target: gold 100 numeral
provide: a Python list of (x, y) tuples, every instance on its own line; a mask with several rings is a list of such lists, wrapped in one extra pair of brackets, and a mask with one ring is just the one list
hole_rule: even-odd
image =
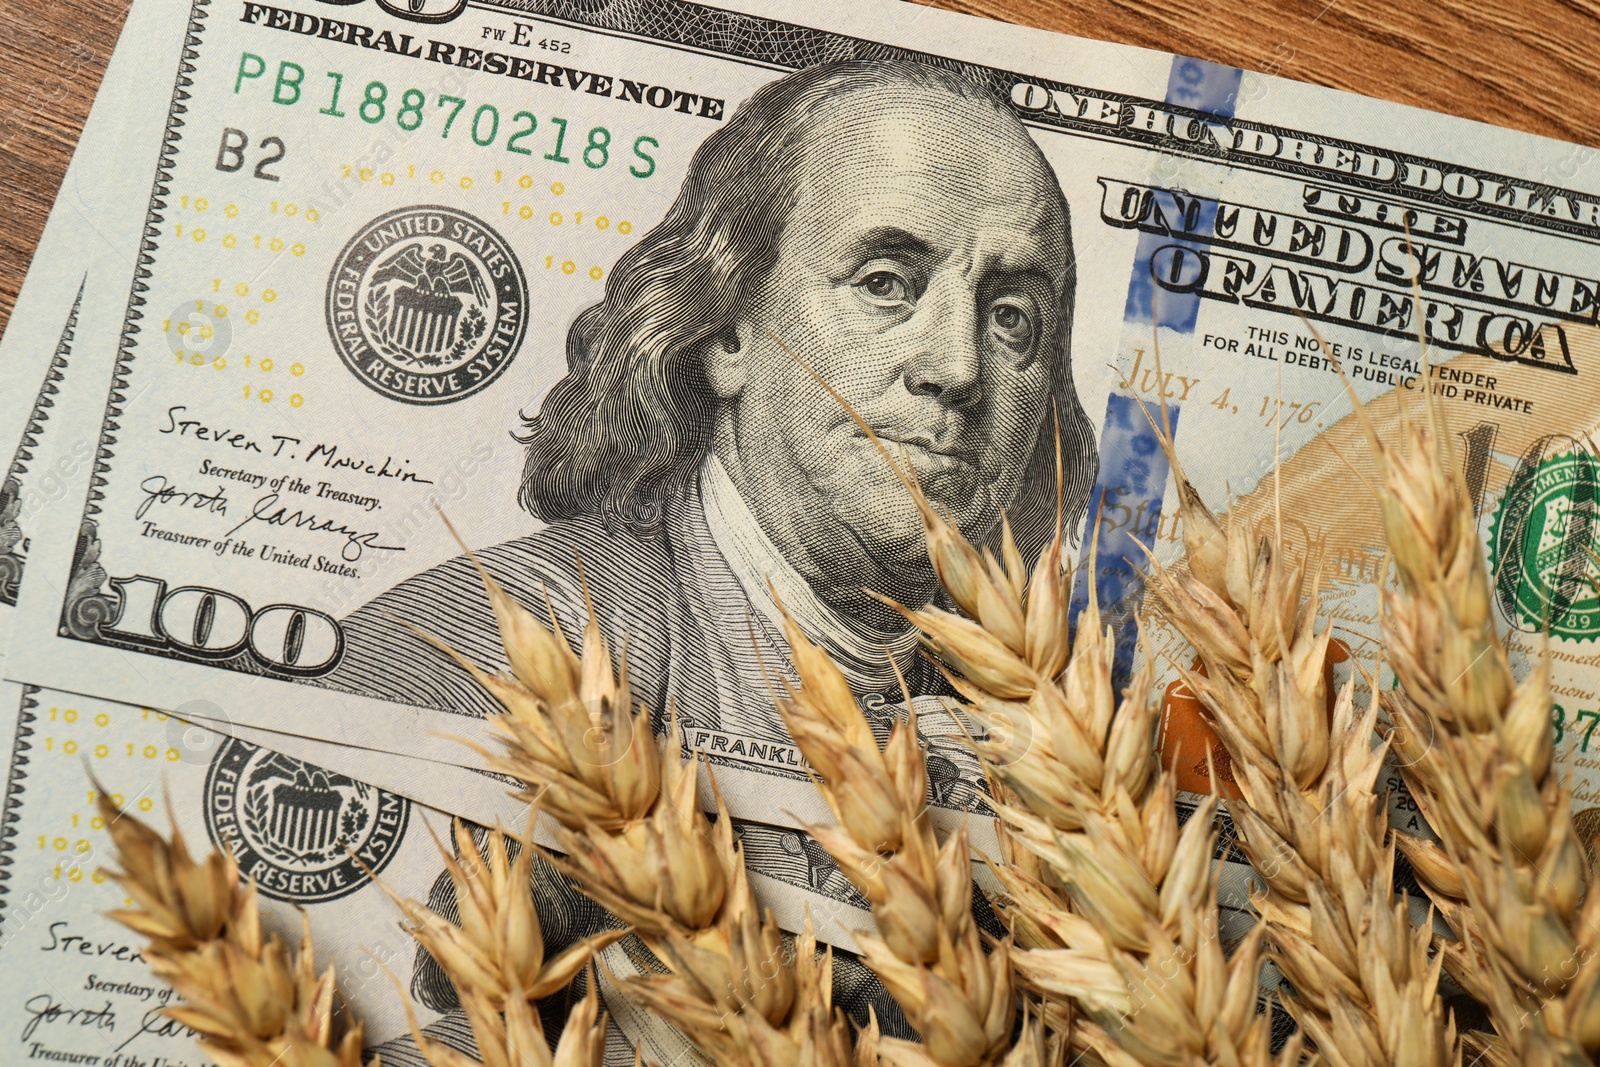
[(67, 851), (69, 846), (76, 852), (83, 853), (91, 851), (92, 845), (88, 838), (78, 838), (75, 843), (70, 843), (66, 837), (60, 836), (51, 839), (46, 835), (39, 835), (40, 849), (52, 849), (56, 851)]
[[(176, 747), (170, 747), (163, 750), (154, 745), (144, 745), (141, 750), (134, 742), (127, 742), (125, 755), (132, 757), (141, 755), (146, 759), (155, 759), (164, 758), (169, 762), (175, 762), (181, 759), (181, 753)], [(57, 749), (55, 738), (46, 736), (45, 741), (46, 751), (58, 751), (67, 755), (76, 755), (79, 751), (79, 742), (74, 739), (65, 739)], [(104, 759), (110, 755), (111, 749), (108, 744), (98, 743), (90, 751), (96, 759)]]
[[(146, 812), (153, 810), (155, 800), (148, 796), (142, 796), (137, 799), (137, 806), (139, 811)], [(118, 793), (114, 793), (109, 796), (113, 804), (120, 809), (125, 806), (125, 799), (123, 795)], [(97, 804), (100, 794), (95, 790), (88, 790), (87, 795), (87, 803), (91, 805)]]

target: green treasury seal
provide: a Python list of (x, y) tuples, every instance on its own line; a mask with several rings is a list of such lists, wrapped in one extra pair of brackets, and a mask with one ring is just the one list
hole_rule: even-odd
[(1572, 640), (1592, 640), (1600, 635), (1600, 595), (1597, 591), (1594, 553), (1600, 550), (1600, 527), (1594, 520), (1600, 489), (1600, 461), (1581, 448), (1541, 457), (1543, 441), (1520, 463), (1502, 500), (1495, 506), (1490, 533), (1490, 561), (1497, 599), (1504, 615), (1520, 630), (1531, 631), (1547, 630), (1551, 636)]
[(509, 245), (483, 222), (463, 212), (446, 207), (420, 206), (389, 212), (354, 234), (335, 262), (327, 285), (326, 317), (333, 344), (346, 364), (366, 385), (391, 398), (417, 404), (439, 404), (461, 399), (485, 388), (501, 374), (516, 355), (526, 326), (528, 297), (525, 277)]

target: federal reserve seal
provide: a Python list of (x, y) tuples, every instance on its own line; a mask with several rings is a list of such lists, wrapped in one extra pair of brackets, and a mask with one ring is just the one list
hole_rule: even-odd
[(488, 386), (505, 370), (519, 349), (528, 318), (526, 279), (509, 245), (484, 222), (451, 207), (421, 206), (397, 210), (375, 219), (351, 238), (334, 264), (328, 283), (326, 313), (332, 342), (349, 369), (369, 387), (394, 399), (422, 405), (458, 401)]
[(1592, 640), (1600, 636), (1600, 599), (1595, 582), (1595, 553), (1600, 551), (1600, 525), (1595, 510), (1600, 501), (1600, 461), (1572, 441), (1570, 450), (1554, 451), (1552, 439), (1537, 442), (1520, 464), (1493, 515), (1489, 541), (1496, 596), (1504, 616), (1523, 631), (1547, 631), (1551, 636), (1572, 640)]
[(255, 881), (261, 893), (271, 898), (301, 904), (333, 900), (357, 890), (388, 864), (404, 835), (410, 812), (409, 800), (236, 739), (228, 739), (214, 756), (207, 775), (205, 812), (208, 832), (215, 846), (233, 851), (242, 875)]

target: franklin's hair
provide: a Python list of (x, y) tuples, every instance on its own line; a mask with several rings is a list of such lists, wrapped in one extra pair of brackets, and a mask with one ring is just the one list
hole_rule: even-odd
[[(797, 175), (805, 155), (818, 147), (841, 96), (903, 85), (990, 103), (1002, 115), (1012, 114), (1004, 100), (952, 70), (903, 61), (848, 61), (811, 66), (758, 89), (695, 153), (676, 201), (662, 221), (620, 259), (608, 279), (604, 301), (585, 310), (572, 325), (567, 340), (568, 373), (546, 396), (537, 415), (525, 418), (527, 455), (519, 496), (522, 505), (544, 521), (598, 514), (608, 527), (647, 531), (660, 524), (669, 498), (698, 471), (709, 445), (716, 401), (697, 354), (707, 341), (727, 336), (774, 265), (778, 240), (797, 195)], [(1096, 470), (1096, 442), (1072, 381), (1069, 345), (1076, 280), (1069, 222), (1067, 275), (1060, 312), (1060, 344), (1050, 387), (1060, 422), (1068, 529), (1081, 517)], [(1054, 420), (1048, 411), (1018, 497), (1008, 512), (1025, 555), (1047, 543), (1055, 524)]]

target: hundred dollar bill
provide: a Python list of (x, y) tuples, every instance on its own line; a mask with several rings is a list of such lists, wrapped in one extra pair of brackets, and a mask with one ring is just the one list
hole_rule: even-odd
[[(13, 595), (26, 559), (26, 531), (35, 515), (61, 495), (63, 480), (88, 459), (88, 443), (81, 436), (73, 448), (56, 449), (55, 466), (40, 470), (34, 460), (71, 363), (79, 377), (93, 376), (112, 351), (75, 344), (77, 321), (88, 276), (80, 274), (60, 335), (50, 337), (47, 314), (18, 314), (6, 334), (4, 351), (18, 356), (0, 363), (0, 381), (18, 394), (37, 381), (40, 388), (31, 405), (6, 405), (6, 416), (27, 415), (6, 485), (7, 554), (0, 556)], [(526, 808), (511, 797), (503, 780), (468, 769), (399, 757), (384, 759), (375, 751), (240, 726), (214, 718), (221, 710), (201, 699), (178, 704), (174, 714), (218, 729), (170, 729), (166, 751), (185, 761), (204, 760), (228, 735), (382, 788), (396, 795), (487, 825), (521, 826)], [(855, 931), (874, 927), (865, 901), (838, 870), (832, 859), (801, 830), (737, 820), (737, 831), (746, 851), (758, 897), (789, 930), (803, 929), (808, 913), (819, 940), (853, 951)], [(49, 302), (32, 296), (59, 273), (89, 265), (116, 281), (133, 275), (137, 227), (117, 233), (114, 195), (127, 195), (126, 183), (89, 192), (73, 166), (63, 182), (63, 191), (31, 272), (22, 312)], [(107, 141), (126, 136), (127, 116), (102, 106), (89, 118), (77, 157), (91, 159), (115, 147)], [(122, 60), (112, 64), (102, 85), (101, 101), (117, 101), (134, 92), (137, 68)], [(132, 42), (149, 35), (150, 5), (140, 4), (129, 17), (123, 38)], [(817, 803), (789, 816), (813, 820), (827, 818), (825, 807)], [(149, 709), (106, 704), (122, 715), (152, 715)], [(976, 836), (987, 852), (994, 852), (992, 837), (981, 823)], [(974, 876), (993, 885), (980, 863)], [(549, 847), (554, 839), (542, 831), (537, 840)], [(140, 53), (135, 46), (117, 53), (124, 58)], [(939, 712), (937, 706), (922, 709), (925, 716)]]
[[(0, 959), (9, 978), (0, 1005), (0, 1045), (8, 1062), (47, 1061), (111, 1064), (202, 1064), (193, 1033), (159, 1013), (173, 1002), (170, 988), (152, 975), (140, 954), (141, 939), (105, 916), (107, 909), (125, 906), (122, 891), (104, 874), (115, 862), (85, 762), (124, 809), (166, 830), (166, 796), (190, 846), (202, 852), (230, 841), (243, 873), (257, 882), (269, 926), (290, 941), (298, 941), (300, 912), (310, 919), (320, 965), (336, 967), (341, 991), (366, 1025), (367, 1040), (378, 1044), (409, 1032), (383, 967), (410, 972), (417, 949), (400, 927), (398, 912), (372, 883), (361, 862), (404, 895), (426, 900), (441, 863), (422, 823), (429, 815), (400, 797), (237, 739), (221, 739), (205, 760), (174, 744), (172, 719), (149, 710), (7, 683), (1, 688), (6, 787), (1, 818), (5, 877), (0, 880)], [(440, 1016), (423, 1005), (429, 1023)]]
[[(257, 729), (200, 717), (196, 713), (210, 709), (191, 701), (174, 714), (63, 692), (49, 691), (53, 700), (75, 702), (79, 714), (105, 715), (114, 720), (164, 723), (161, 741), (147, 758), (187, 764), (210, 764), (233, 742), (270, 751), (375, 788), (428, 810), (437, 821), (453, 815), (482, 826), (503, 827), (520, 836), (526, 830), (529, 806), (515, 798), (505, 779), (436, 762)], [(818, 941), (856, 952), (855, 932), (875, 929), (868, 902), (851, 884), (826, 851), (801, 829), (734, 819), (735, 832), (742, 844), (758, 903), (771, 910), (784, 930), (804, 930), (808, 915)], [(560, 853), (552, 824), (542, 815), (534, 827), (534, 842), (549, 850)], [(974, 860), (974, 880), (987, 891), (999, 888), (984, 863)], [(1243, 889), (1228, 903), (1242, 912), (1247, 897)]]
[[(6, 784), (0, 828), (0, 965), (17, 978), (0, 999), (0, 1044), (13, 1060), (180, 1066), (204, 1062), (192, 1032), (159, 1014), (173, 994), (142, 962), (138, 938), (104, 916), (123, 896), (103, 870), (115, 866), (85, 763), (123, 808), (165, 829), (168, 800), (192, 849), (228, 847), (263, 895), (269, 928), (297, 941), (300, 912), (309, 917), (320, 967), (334, 966), (342, 993), (385, 1063), (421, 1065), (387, 970), (400, 977), (432, 1037), (458, 1044), (467, 1027), (444, 975), (401, 929), (399, 912), (371, 881), (374, 873), (396, 892), (449, 914), (455, 905), (427, 824), (443, 831), (445, 814), (292, 753), (295, 739), (276, 749), (198, 727), (150, 709), (4, 682), (0, 738)], [(796, 831), (739, 822), (735, 826), (762, 902), (799, 928), (808, 907), (818, 929), (871, 928), (868, 906), (822, 850)], [(700, 1062), (675, 1034), (629, 1004), (609, 978), (651, 968), (648, 954), (634, 938), (605, 948), (601, 993), (615, 1026), (607, 1062), (633, 1064), (632, 1046)], [(613, 921), (540, 861), (533, 887), (551, 953)], [(865, 1024), (870, 1008), (893, 1020), (896, 1010), (856, 958), (841, 955), (835, 962), (836, 1002)], [(553, 1024), (566, 1013), (556, 1004), (547, 1016)], [(525, 826), (526, 809), (506, 812)]]
[[(185, 151), (183, 134), (167, 141), (168, 151), (156, 176), (160, 199), (173, 221), (167, 223), (177, 247), (220, 269), (219, 263), (247, 264), (251, 280), (209, 278), (213, 296), (223, 298), (195, 303), (196, 312), (208, 320), (197, 325), (186, 304), (174, 305), (174, 317), (164, 320), (161, 341), (149, 320), (139, 335), (125, 337), (116, 367), (107, 375), (121, 415), (114, 422), (124, 426), (125, 413), (144, 406), (151, 393), (126, 378), (129, 350), (161, 348), (161, 377), (187, 395), (198, 389), (227, 394), (224, 403), (246, 420), (263, 420), (292, 432), (258, 437), (237, 429), (220, 434), (218, 426), (203, 426), (188, 416), (194, 405), (166, 403), (155, 411), (171, 424), (155, 441), (184, 451), (199, 445), (196, 464), (181, 460), (181, 469), (214, 484), (203, 491), (185, 490), (173, 474), (146, 475), (128, 516), (135, 541), (128, 541), (190, 563), (202, 563), (213, 576), (219, 568), (242, 567), (285, 596), (277, 607), (252, 593), (262, 606), (248, 609), (249, 601), (226, 591), (220, 600), (211, 590), (221, 588), (212, 576), (207, 584), (189, 583), (199, 597), (190, 636), (200, 635), (202, 656), (168, 654), (183, 645), (171, 646), (166, 637), (128, 642), (114, 634), (141, 611), (120, 589), (135, 589), (112, 574), (128, 567), (105, 556), (104, 517), (114, 510), (100, 499), (108, 483), (97, 472), (91, 494), (96, 518), (77, 524), (72, 540), (82, 538), (83, 553), (71, 550), (66, 583), (78, 583), (77, 591), (45, 578), (36, 584), (38, 603), (55, 599), (96, 634), (80, 651), (113, 656), (102, 665), (120, 679), (114, 685), (79, 686), (171, 707), (196, 697), (211, 699), (236, 719), (354, 744), (393, 747), (442, 759), (459, 759), (460, 749), (433, 736), (443, 728), (465, 733), (470, 723), (429, 710), (443, 705), (460, 705), (449, 710), (482, 710), (481, 695), (471, 691), (462, 674), (393, 623), (395, 614), (432, 627), (487, 663), (498, 657), (488, 633), (481, 592), (468, 581), (452, 579), (455, 588), (439, 604), (452, 612), (459, 606), (464, 612), (459, 626), (444, 618), (423, 618), (415, 612), (374, 603), (366, 615), (394, 634), (374, 632), (370, 648), (381, 660), (422, 652), (433, 678), (447, 687), (467, 688), (467, 699), (461, 703), (443, 693), (405, 692), (406, 680), (392, 675), (399, 688), (373, 685), (389, 672), (363, 665), (346, 621), (364, 600), (395, 584), (427, 553), (446, 564), (455, 551), (431, 505), (444, 503), (479, 545), (506, 540), (533, 521), (511, 504), (519, 481), (524, 451), (509, 437), (529, 386), (527, 376), (455, 388), (476, 378), (472, 361), (492, 358), (509, 367), (515, 356), (534, 343), (522, 343), (522, 328), (540, 326), (549, 334), (549, 347), (559, 348), (571, 324), (555, 320), (576, 317), (611, 270), (612, 260), (658, 223), (671, 198), (658, 192), (664, 182), (680, 182), (696, 141), (725, 119), (725, 99), (705, 92), (703, 106), (659, 108), (662, 86), (628, 89), (617, 81), (617, 96), (608, 98), (614, 113), (665, 122), (680, 131), (677, 142), (640, 132), (631, 139), (632, 157), (607, 146), (614, 135), (609, 126), (588, 126), (588, 140), (575, 158), (554, 144), (536, 158), (513, 125), (536, 123), (533, 112), (517, 120), (515, 109), (502, 103), (474, 103), (476, 133), (467, 136), (467, 125), (456, 128), (454, 142), (443, 122), (455, 122), (449, 99), (440, 106), (435, 98), (455, 99), (447, 90), (471, 75), (434, 64), (446, 79), (429, 100), (428, 109), (443, 107), (424, 136), (413, 121), (410, 102), (424, 98), (422, 90), (398, 90), (394, 106), (376, 100), (387, 95), (387, 85), (372, 81), (371, 100), (358, 104), (353, 121), (321, 127), (334, 136), (321, 146), (305, 139), (288, 165), (274, 162), (241, 171), (244, 148), (238, 146), (239, 126), (218, 128), (218, 153), (207, 157), (199, 173), (208, 183), (216, 178), (242, 194), (261, 189), (280, 195), (298, 188), (307, 190), (299, 199), (261, 202), (241, 196), (213, 202), (210, 197), (174, 193), (168, 173), (193, 154)], [(763, 539), (732, 473), (704, 494), (720, 511), (709, 515), (706, 505), (695, 505), (699, 515), (684, 512), (691, 526), (670, 535), (693, 540), (708, 567), (698, 567), (686, 558), (685, 571), (698, 570), (701, 580), (692, 606), (669, 587), (672, 574), (661, 567), (660, 540), (669, 534), (666, 522), (619, 520), (618, 537), (595, 540), (587, 530), (600, 529), (598, 508), (586, 519), (576, 515), (556, 540), (510, 538), (512, 552), (530, 548), (552, 560), (556, 568), (542, 575), (539, 559), (517, 560), (517, 572), (506, 577), (518, 594), (535, 604), (548, 592), (566, 618), (570, 629), (574, 611), (581, 612), (581, 593), (576, 579), (580, 544), (588, 558), (609, 629), (635, 635), (632, 647), (636, 683), (646, 698), (662, 709), (686, 680), (670, 676), (711, 656), (721, 661), (720, 678), (692, 679), (701, 694), (690, 701), (686, 690), (680, 706), (691, 741), (720, 763), (724, 784), (741, 798), (760, 794), (771, 778), (784, 788), (765, 791), (759, 810), (742, 813), (798, 822), (822, 814), (793, 747), (773, 715), (764, 666), (781, 671), (785, 650), (773, 627), (773, 602), (764, 585), (770, 578), (782, 580), (783, 554)], [(362, 148), (375, 153), (367, 163), (413, 145), (441, 162), (525, 162), (540, 174), (502, 172), (497, 182), (488, 170), (477, 176), (452, 169), (448, 183), (442, 170), (420, 171), (420, 179), (412, 164), (406, 180), (435, 199), (460, 198), (476, 186), (479, 192), (468, 198), (474, 211), (492, 215), (494, 204), (481, 199), (488, 186), (557, 203), (562, 195), (590, 195), (602, 206), (565, 214), (541, 211), (536, 220), (529, 205), (500, 203), (502, 220), (494, 225), (507, 228), (527, 222), (518, 241), (537, 235), (534, 221), (554, 232), (564, 225), (606, 262), (579, 270), (567, 260), (552, 261), (530, 291), (528, 249), (518, 251), (485, 222), (485, 230), (472, 223), (463, 206), (424, 210), (424, 215), (380, 223), (369, 237), (383, 242), (404, 232), (420, 240), (405, 239), (368, 266), (386, 278), (395, 270), (413, 270), (415, 256), (422, 272), (404, 284), (397, 275), (383, 284), (394, 296), (368, 293), (360, 298), (369, 311), (385, 300), (391, 328), (409, 333), (424, 347), (442, 344), (437, 329), (449, 334), (449, 351), (426, 351), (414, 359), (407, 389), (424, 388), (425, 380), (450, 394), (422, 397), (432, 403), (409, 405), (405, 388), (398, 394), (368, 385), (382, 383), (347, 372), (361, 362), (320, 364), (280, 355), (274, 359), (273, 348), (303, 334), (297, 316), (284, 314), (296, 307), (305, 310), (306, 285), (299, 261), (316, 248), (332, 252), (325, 235), (334, 228), (331, 223), (355, 220), (357, 212), (380, 207), (399, 190), (396, 170), (352, 165), (347, 175), (341, 162), (332, 171), (312, 164), (313, 152), (342, 151), (349, 145), (349, 130), (376, 135), (377, 141)], [(282, 33), (287, 15), (277, 9), (241, 11), (238, 21), (221, 22), (197, 8), (192, 26), (183, 26), (198, 43), (213, 28), (228, 34), (243, 32), (242, 40), (280, 41), (298, 48), (309, 43), (318, 52), (331, 47), (325, 39)], [(280, 60), (269, 78), (275, 86), (254, 104), (275, 124), (299, 114), (318, 114), (320, 122), (349, 116), (331, 104), (327, 116), (308, 106), (289, 113), (301, 100), (291, 85), (304, 63)], [(248, 210), (255, 214), (250, 226), (274, 218), (298, 237), (291, 240), (175, 222), (178, 213), (203, 216), (215, 208), (224, 222)], [(474, 440), (447, 440), (434, 432), (419, 434), (412, 420), (424, 411), (459, 419), (465, 412), (498, 409), (502, 414), (491, 432), (481, 415), (471, 420)], [(682, 43), (663, 39), (646, 48), (622, 37), (601, 33), (591, 42), (597, 59), (610, 49), (619, 63), (658, 61), (666, 54), (680, 54)], [(892, 673), (868, 636), (855, 635), (853, 657), (866, 686), (880, 691), (889, 690)], [(269, 706), (251, 699), (248, 711), (203, 678), (224, 681), (224, 687), (294, 679), (270, 705), (279, 711), (255, 715)], [(161, 634), (180, 632), (175, 609), (188, 597), (176, 579), (152, 578), (161, 587), (150, 622)], [(705, 57), (732, 99), (749, 92), (752, 57)], [(343, 442), (298, 437), (296, 428), (338, 410), (355, 417)], [(247, 100), (257, 78), (249, 73), (266, 60), (246, 48), (231, 70), (227, 105)], [(789, 571), (790, 607), (805, 616), (827, 620), (837, 612), (813, 596), (808, 603), (809, 580)], [(663, 643), (672, 620), (640, 618), (639, 625), (617, 618), (617, 609), (670, 610), (692, 627), (682, 632), (677, 648)], [(125, 293), (109, 293), (96, 307), (102, 337), (123, 325), (131, 302)], [(649, 492), (700, 499), (699, 471), (681, 471)], [(268, 519), (255, 504), (238, 503), (239, 492), (259, 499), (305, 497), (297, 519), (288, 510)], [(161, 300), (158, 241), (146, 269), (151, 271), (136, 297), (141, 320), (151, 300)], [(384, 411), (399, 411), (410, 417), (389, 425), (402, 430), (392, 441), (396, 449), (379, 458), (375, 450)], [(205, 84), (193, 79), (180, 88), (187, 128), (193, 128), (203, 110), (200, 98), (187, 85)], [(261, 462), (282, 461), (314, 474), (314, 480), (260, 474)], [(953, 482), (976, 484), (977, 470), (954, 455), (938, 461), (950, 463)], [(971, 774), (944, 774), (946, 794), (972, 797)], [(199, 541), (204, 536), (181, 531), (225, 519), (235, 534)], [(351, 709), (351, 715), (311, 713), (301, 720), (305, 697)], [(548, 386), (560, 360), (522, 360)], [(359, 529), (332, 515), (370, 515), (374, 529)], [(547, 131), (561, 137), (571, 120), (564, 115), (545, 120)], [(84, 407), (96, 417), (107, 413), (105, 394), (94, 395)], [(701, 12), (715, 22), (719, 17), (760, 29), (763, 20)], [(259, 662), (259, 653), (276, 639), (279, 664)], [(499, 142), (488, 145), (488, 130), (509, 113)], [(326, 305), (329, 324), (350, 319), (340, 307)], [(746, 590), (766, 598), (762, 615), (755, 614)], [(826, 34), (795, 30), (821, 48), (829, 39)], [(73, 647), (83, 642), (70, 635), (77, 621), (56, 634)], [(258, 353), (243, 350), (265, 340), (270, 330), (278, 338)], [(662, 144), (660, 174), (645, 158)], [(903, 660), (911, 650), (903, 632), (894, 639)], [(397, 635), (408, 647), (390, 653), (380, 651)], [(507, 330), (517, 331), (516, 342), (505, 346), (494, 340)], [(189, 681), (177, 682), (173, 668), (195, 668)], [(126, 677), (130, 654), (143, 663), (133, 673), (143, 680)], [(339, 237), (351, 255), (376, 255)], [(248, 634), (243, 644), (226, 634), (242, 625)], [(504, 570), (493, 547), (485, 557), (491, 567)], [(143, 682), (161, 678), (162, 693), (144, 689)], [(577, 97), (579, 103), (598, 105), (599, 92)], [(1071, 387), (1063, 376), (1053, 387), (1070, 396)], [(719, 638), (719, 647), (700, 649), (709, 634)], [(114, 449), (108, 439), (102, 461), (112, 459), (121, 446)], [(507, 289), (495, 296), (486, 286), (486, 278)], [(331, 70), (330, 86), (347, 77), (341, 70)], [(1010, 450), (1034, 450), (1031, 442), (1014, 442)], [(72, 656), (80, 679), (88, 661)], [(650, 563), (641, 573), (626, 573), (634, 563)], [(554, 311), (554, 302), (566, 302), (571, 315)], [(307, 587), (289, 596), (285, 581)], [(538, 294), (539, 317), (525, 291)], [(235, 403), (232, 393), (238, 388), (248, 406)], [(504, 87), (479, 77), (473, 80), (497, 90)], [(331, 389), (333, 392), (302, 391), (294, 384), (302, 378), (304, 389)], [(337, 290), (325, 290), (323, 295), (338, 304)], [(663, 591), (679, 603), (661, 604)], [(629, 93), (644, 94), (644, 102), (627, 99)], [(205, 52), (181, 61), (187, 68)], [(294, 546), (323, 547), (309, 554)], [(938, 761), (937, 770), (954, 766), (947, 760)], [(259, 384), (286, 381), (290, 388)], [(29, 665), (18, 669), (43, 677)], [(116, 599), (114, 612), (99, 616)], [(347, 24), (316, 22), (333, 29)], [(473, 359), (458, 360), (471, 347)], [(179, 239), (176, 225), (189, 226)], [(186, 21), (191, 13), (174, 5)], [(280, 67), (286, 84), (276, 85)], [(610, 77), (596, 75), (595, 87)], [(452, 237), (435, 227), (451, 227)], [(908, 437), (906, 447), (922, 447)], [(393, 121), (379, 121), (381, 110)], [(908, 64), (912, 76), (922, 69)], [(708, 475), (721, 469), (708, 464)], [(589, 550), (605, 546), (604, 555)], [(343, 57), (344, 52), (327, 53)]]
[[(177, 713), (188, 728), (174, 731), (174, 744), (189, 758), (199, 758), (230, 737), (343, 773), (413, 801), (481, 825), (509, 827), (520, 832), (528, 817), (528, 805), (512, 796), (511, 786), (499, 776), (414, 757), (338, 744), (200, 717), (206, 705), (189, 703)], [(795, 933), (804, 929), (808, 920), (818, 941), (852, 952), (858, 951), (856, 932), (876, 930), (868, 901), (849, 881), (830, 855), (803, 829), (734, 818), (733, 823), (759, 905), (771, 910), (782, 928)], [(971, 836), (983, 842), (978, 851), (991, 858), (999, 856), (989, 821), (973, 819)], [(1241, 914), (1247, 909), (1248, 893), (1240, 870), (1229, 877), (1229, 887), (1239, 890), (1225, 902)], [(999, 884), (982, 859), (973, 859), (973, 878), (984, 891), (999, 891)], [(559, 852), (551, 821), (542, 815), (535, 827), (535, 842)]]
[(0, 343), (0, 657), (8, 646), (11, 622), (29, 552), (29, 531), (35, 516), (64, 499), (74, 476), (89, 470), (98, 436), (95, 426), (82, 424), (71, 441), (57, 442), (47, 463), (41, 452), (42, 436), (59, 403), (76, 346), (77, 365), (98, 363), (102, 379), (116, 348), (109, 338), (89, 349), (76, 345), (78, 319), (85, 293), (99, 283), (122, 289), (133, 284), (142, 241), (147, 192), (116, 169), (95, 165), (106, 159), (121, 159), (133, 166), (154, 167), (160, 147), (140, 138), (144, 128), (164, 114), (164, 103), (135, 92), (142, 63), (176, 60), (180, 44), (162, 31), (155, 1), (141, 0), (133, 4), (87, 120)]
[[(1582, 754), (1593, 725), (1600, 607), (1587, 580), (1595, 477), (1583, 436), (1592, 425), (1600, 195), (1590, 150), (1191, 60), (883, 3), (500, 3), (165, 0), (158, 10), (181, 57), (140, 73), (171, 109), (139, 135), (160, 149), (141, 223), (149, 235), (136, 286), (86, 291), (79, 330), (116, 350), (97, 382), (58, 416), (99, 443), (81, 498), (47, 516), (23, 586), (11, 675), (169, 709), (201, 699), (242, 725), (444, 763), (472, 762), (446, 734), (481, 738), (488, 696), (406, 624), (421, 626), (483, 665), (505, 662), (479, 580), (438, 516), (443, 509), (505, 588), (576, 636), (592, 604), (614, 648), (626, 647), (636, 695), (681, 722), (741, 819), (800, 823), (819, 809), (804, 766), (771, 707), (774, 682), (789, 674), (779, 603), (840, 662), (870, 715), (893, 717), (901, 670), (916, 697), (935, 702), (949, 690), (899, 615), (864, 590), (920, 607), (936, 593), (916, 514), (885, 459), (810, 371), (831, 383), (971, 538), (993, 537), (1004, 512), (1029, 556), (1055, 523), (1059, 433), (1066, 521), (1099, 520), (1089, 575), (1132, 657), (1143, 549), (1175, 550), (1168, 473), (1141, 404), (1161, 403), (1207, 499), (1280, 510), (1312, 544), (1353, 647), (1372, 634), (1371, 585), (1383, 547), (1369, 503), (1338, 457), (1358, 455), (1338, 368), (1382, 421), (1406, 394), (1432, 388), (1459, 429), (1509, 625), (1548, 632), (1566, 699), (1559, 725), (1581, 799), (1594, 797)], [(946, 821), (988, 812), (973, 768), (939, 750), (932, 803)]]

